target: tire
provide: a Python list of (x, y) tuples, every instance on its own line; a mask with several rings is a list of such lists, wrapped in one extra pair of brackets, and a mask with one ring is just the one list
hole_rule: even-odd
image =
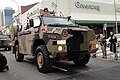
[(8, 51), (11, 51), (11, 47), (8, 47)]
[(14, 50), (15, 54), (15, 58), (17, 62), (23, 62), (24, 56), (23, 54), (19, 53), (19, 45), (15, 45), (15, 52)]
[(36, 66), (39, 72), (46, 73), (50, 72), (52, 68), (52, 64), (50, 59), (49, 56), (48, 52), (45, 46), (43, 44), (41, 47), (40, 45), (37, 49), (36, 56), (35, 55)]
[(90, 58), (90, 54), (85, 54), (85, 55), (82, 59), (78, 60), (80, 59), (74, 60), (73, 59), (74, 64), (80, 66), (84, 66), (88, 63)]
[(6, 51), (9, 49), (5, 48), (5, 52)]
[(15, 46), (12, 46), (12, 54), (16, 54), (15, 53), (16, 49), (15, 51)]
[(10, 51), (11, 49), (11, 47), (5, 47), (5, 51)]

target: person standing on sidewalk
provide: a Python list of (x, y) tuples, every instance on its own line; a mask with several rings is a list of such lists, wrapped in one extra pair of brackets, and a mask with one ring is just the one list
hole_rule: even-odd
[(110, 32), (109, 42), (111, 43), (110, 46), (110, 51), (113, 52), (114, 58), (116, 60), (118, 60), (118, 55), (116, 51), (116, 45), (117, 39), (113, 32)]
[(104, 34), (100, 34), (100, 38), (97, 40), (100, 42), (101, 48), (103, 55), (103, 57), (101, 57), (107, 59), (107, 54), (105, 48), (106, 50), (105, 46), (106, 48), (106, 41), (105, 36), (102, 35)]

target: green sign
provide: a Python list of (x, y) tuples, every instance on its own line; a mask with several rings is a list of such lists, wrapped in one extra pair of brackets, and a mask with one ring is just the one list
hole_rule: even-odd
[(89, 4), (82, 4), (79, 2), (75, 2), (75, 6), (78, 8), (89, 9), (93, 9), (99, 11), (100, 11), (100, 6), (93, 5)]

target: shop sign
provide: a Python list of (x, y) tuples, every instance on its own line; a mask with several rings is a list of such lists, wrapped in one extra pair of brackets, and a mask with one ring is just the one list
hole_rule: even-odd
[(27, 17), (31, 17), (35, 15), (40, 13), (40, 11), (38, 7), (36, 10), (32, 11), (27, 13)]
[(99, 11), (100, 11), (100, 6), (88, 4), (83, 4), (79, 2), (75, 2), (75, 6), (78, 8), (89, 9), (93, 9)]

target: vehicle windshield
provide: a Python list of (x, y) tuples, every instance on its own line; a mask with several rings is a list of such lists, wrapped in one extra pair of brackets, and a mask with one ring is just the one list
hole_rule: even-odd
[(43, 17), (43, 20), (46, 25), (62, 25), (71, 26), (75, 26), (75, 24), (71, 21), (73, 20), (69, 20), (68, 22), (68, 18), (55, 17)]
[(116, 34), (114, 35), (118, 38), (120, 38), (120, 34)]
[(0, 39), (4, 39), (9, 38), (7, 35), (0, 35)]

